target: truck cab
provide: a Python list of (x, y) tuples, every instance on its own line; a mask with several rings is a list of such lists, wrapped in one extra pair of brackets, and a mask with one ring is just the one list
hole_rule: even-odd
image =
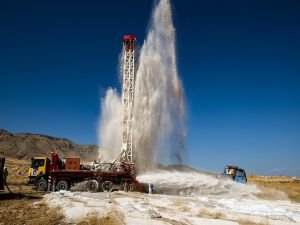
[[(29, 177), (28, 175), (29, 180), (28, 183), (34, 185), (40, 184), (42, 188), (42, 189), (46, 188), (47, 184), (48, 174), (50, 163), (50, 159), (49, 159), (46, 157), (34, 157), (32, 158), (31, 159), (31, 166), (29, 169)], [(44, 181), (42, 181), (38, 181), (42, 179)], [(42, 182), (42, 186), (41, 183)]]
[(231, 177), (232, 179), (233, 180), (239, 183), (246, 184), (247, 182), (247, 178), (245, 170), (240, 168), (236, 166), (231, 166), (227, 165), (224, 170), (224, 174), (227, 176)]

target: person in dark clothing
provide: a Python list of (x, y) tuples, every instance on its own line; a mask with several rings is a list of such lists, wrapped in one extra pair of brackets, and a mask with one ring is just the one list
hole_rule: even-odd
[(4, 177), (4, 172), (3, 174), (4, 170), (4, 166), (5, 158), (0, 158), (0, 190), (4, 190), (4, 182), (5, 184)]

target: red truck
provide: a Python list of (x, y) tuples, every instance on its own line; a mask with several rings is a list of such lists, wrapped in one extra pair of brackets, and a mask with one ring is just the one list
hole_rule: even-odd
[(70, 158), (60, 159), (57, 153), (52, 152), (50, 161), (47, 157), (33, 157), (31, 167), (29, 170), (29, 184), (35, 185), (38, 190), (67, 190), (74, 185), (81, 182), (86, 181), (86, 186), (88, 190), (93, 192), (100, 191), (105, 191), (109, 192), (115, 190), (135, 191), (133, 190), (141, 191), (142, 187), (136, 179), (134, 172), (134, 165), (126, 163), (101, 163), (96, 166), (86, 166), (80, 165), (80, 158)]

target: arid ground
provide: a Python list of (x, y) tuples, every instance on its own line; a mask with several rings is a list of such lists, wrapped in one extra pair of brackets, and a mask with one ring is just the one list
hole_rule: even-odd
[(26, 185), (29, 161), (7, 158), (6, 162), (9, 172), (8, 185), (12, 193), (6, 188), (0, 195), (0, 225), (13, 225), (30, 224), (34, 225), (75, 224), (83, 225), (92, 224), (96, 225), (135, 224), (217, 224), (232, 225), (236, 224), (245, 225), (300, 224), (300, 179), (289, 177), (268, 177), (252, 175), (248, 176), (249, 185), (257, 186), (260, 192), (255, 194), (256, 198), (241, 197), (237, 200), (222, 194), (215, 196), (211, 194), (207, 195), (174, 195), (134, 193), (117, 192), (111, 193), (65, 192), (48, 193), (38, 192), (33, 188)]

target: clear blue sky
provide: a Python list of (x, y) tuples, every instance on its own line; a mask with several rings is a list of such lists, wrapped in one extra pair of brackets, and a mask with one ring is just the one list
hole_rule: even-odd
[[(189, 157), (189, 164), (197, 168), (213, 171), (222, 171), (224, 164), (238, 164), (251, 173), (270, 174), (300, 175), (300, 5), (299, 1), (254, 0), (248, 1), (211, 1), (173, 0), (172, 5), (177, 37), (178, 66), (185, 90), (187, 104), (188, 126), (187, 149)], [(153, 2), (152, 0), (113, 1), (55, 1), (51, 0), (35, 1), (23, 1), (0, 1), (0, 127), (13, 132), (33, 132), (68, 138), (78, 143), (97, 143), (97, 135), (96, 131), (100, 100), (109, 86), (120, 87), (118, 75), (118, 57), (121, 51), (122, 35), (128, 33), (137, 35), (140, 46), (145, 38)]]

